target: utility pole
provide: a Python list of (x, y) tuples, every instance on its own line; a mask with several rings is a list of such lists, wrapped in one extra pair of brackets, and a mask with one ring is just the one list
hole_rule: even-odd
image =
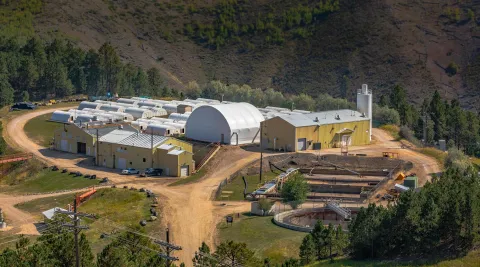
[(162, 254), (157, 255), (167, 260), (167, 267), (170, 267), (172, 261), (177, 261), (180, 259), (177, 257), (173, 257), (170, 255), (172, 251), (182, 250), (182, 247), (180, 246), (175, 245), (171, 243), (170, 242), (170, 237), (169, 228), (167, 228), (166, 231), (166, 241), (156, 240), (153, 242), (165, 248), (168, 255)]
[(69, 215), (73, 215), (74, 217), (73, 218), (74, 224), (63, 224), (62, 226), (70, 228), (73, 228), (74, 233), (75, 251), (76, 263), (76, 267), (80, 267), (80, 255), (79, 248), (78, 235), (82, 229), (88, 229), (88, 227), (86, 226), (80, 226), (79, 223), (79, 217), (84, 217), (95, 218), (95, 216), (90, 214), (77, 213), (77, 208), (78, 204), (77, 201), (77, 197), (75, 194), (74, 203), (74, 210), (73, 212), (69, 211), (65, 211), (57, 210), (54, 212)]
[(263, 130), (263, 126), (261, 122), (260, 125), (260, 168), (259, 181), (261, 184), (262, 180), (263, 162)]
[(96, 165), (99, 166), (99, 138), (98, 127), (96, 130), (96, 141), (95, 145), (96, 151), (96, 157), (95, 155), (96, 161)]
[(428, 119), (426, 113), (424, 113), (423, 116), (423, 132), (424, 146), (426, 146), (427, 142), (427, 121)]
[(153, 130), (151, 130), (151, 168), (153, 168), (154, 162), (154, 158), (153, 143)]

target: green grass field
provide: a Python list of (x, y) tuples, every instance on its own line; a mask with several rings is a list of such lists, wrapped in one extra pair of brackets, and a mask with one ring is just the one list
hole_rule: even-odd
[[(228, 194), (221, 194), (230, 196), (227, 198), (222, 198), (221, 196), (216, 200), (229, 200), (233, 201), (244, 200), (244, 194), (243, 196), (244, 187), (244, 183), (241, 176), (235, 178), (221, 190), (223, 191), (231, 191), (234, 193)], [(259, 175), (245, 176), (247, 183), (247, 191), (248, 193), (252, 192), (257, 189), (260, 185), (259, 179)], [(271, 172), (266, 172), (268, 173), (263, 173), (262, 178), (263, 182), (269, 181), (276, 177), (279, 173)]]
[(45, 147), (48, 147), (53, 137), (54, 131), (60, 127), (62, 127), (62, 124), (54, 122), (46, 121), (51, 118), (52, 113), (48, 113), (43, 115), (36, 117), (26, 123), (24, 129), (28, 137), (36, 143)]
[(18, 208), (34, 215), (39, 215), (43, 211), (56, 207), (66, 208), (68, 204), (72, 204), (75, 194), (71, 193), (72, 194), (67, 194), (59, 196), (42, 198), (31, 201), (18, 204), (15, 206)]
[(256, 255), (261, 258), (269, 257), (272, 261), (273, 265), (280, 264), (286, 259), (292, 257), (298, 258), (300, 244), (306, 233), (289, 230), (275, 225), (272, 221), (273, 217), (269, 216), (264, 217), (254, 216), (245, 215), (241, 215), (240, 221), (235, 215), (233, 225), (227, 226), (225, 222), (218, 225), (219, 235), (220, 241), (232, 240), (236, 242), (245, 242), (249, 248), (255, 251)]
[(100, 184), (98, 179), (90, 179), (82, 177), (72, 177), (74, 176), (67, 173), (62, 173), (59, 171), (52, 171), (48, 169), (41, 171), (33, 177), (28, 178), (16, 185), (5, 187), (1, 187), (0, 190), (9, 193), (37, 193), (57, 191), (61, 190), (70, 189), (78, 189)]
[[(82, 224), (88, 224), (89, 229), (84, 231), (95, 253), (101, 251), (105, 245), (112, 241), (109, 239), (100, 239), (101, 233), (123, 232), (122, 228), (126, 227), (130, 229), (137, 227), (141, 219), (149, 219), (151, 215), (149, 211), (152, 199), (146, 197), (147, 194), (136, 191), (124, 189), (116, 189), (108, 188), (106, 189), (101, 189), (89, 199), (78, 207), (79, 212), (90, 213), (97, 215), (97, 219), (83, 219)], [(43, 198), (17, 205), (17, 208), (28, 212), (35, 216), (41, 217), (41, 212), (54, 207), (61, 207), (65, 208), (68, 203), (73, 203), (73, 193), (60, 196)], [(164, 239), (164, 235), (160, 216), (157, 221), (148, 223), (145, 229), (147, 234), (153, 236)], [(160, 208), (157, 209), (160, 215)]]

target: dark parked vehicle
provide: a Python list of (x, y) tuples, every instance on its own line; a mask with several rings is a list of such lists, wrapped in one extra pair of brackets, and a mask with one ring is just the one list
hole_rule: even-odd
[(36, 105), (32, 104), (34, 103), (26, 102), (19, 102), (12, 105), (11, 110), (29, 110), (36, 109)]
[(163, 172), (163, 170), (159, 168), (146, 168), (140, 175), (141, 177), (156, 176), (161, 176)]

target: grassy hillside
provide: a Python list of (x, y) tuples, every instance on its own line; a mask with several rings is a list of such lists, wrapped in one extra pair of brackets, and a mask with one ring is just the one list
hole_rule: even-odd
[(212, 79), (218, 79), (232, 83), (246, 83), (254, 87), (272, 87), (287, 92), (303, 92), (315, 95), (323, 92), (353, 98), (355, 90), (363, 82), (369, 83), (376, 91), (376, 97), (388, 91), (396, 83), (402, 84), (408, 89), (410, 98), (419, 103), (434, 90), (438, 89), (449, 98), (460, 97), (465, 106), (472, 107), (478, 98), (474, 90), (479, 79), (477, 49), (478, 45), (476, 16), (478, 5), (475, 1), (401, 2), (388, 0), (374, 1), (319, 0), (307, 1), (265, 0), (261, 1), (241, 0), (215, 0), (211, 1), (183, 0), (155, 1), (149, 0), (106, 0), (62, 1), (62, 8), (57, 8), (60, 0), (43, 0), (43, 10), (35, 19), (35, 29), (42, 37), (48, 38), (63, 36), (75, 41), (82, 47), (98, 49), (104, 41), (111, 41), (118, 49), (124, 60), (146, 67), (157, 66), (173, 87), (184, 88), (189, 81), (195, 80), (201, 85)]

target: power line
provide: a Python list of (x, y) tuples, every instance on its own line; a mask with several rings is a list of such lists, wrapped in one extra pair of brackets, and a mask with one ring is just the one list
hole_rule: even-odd
[(80, 218), (78, 217), (82, 217), (95, 218), (95, 216), (90, 214), (78, 213), (77, 212), (77, 197), (75, 197), (74, 200), (74, 211), (72, 212), (68, 211), (56, 210), (55, 212), (57, 213), (69, 215), (73, 215), (73, 220), (74, 224), (64, 224), (61, 226), (65, 227), (72, 228), (74, 232), (75, 249), (76, 267), (80, 267), (80, 255), (79, 248), (78, 235), (82, 229), (88, 229), (88, 226), (80, 226), (79, 224)]

